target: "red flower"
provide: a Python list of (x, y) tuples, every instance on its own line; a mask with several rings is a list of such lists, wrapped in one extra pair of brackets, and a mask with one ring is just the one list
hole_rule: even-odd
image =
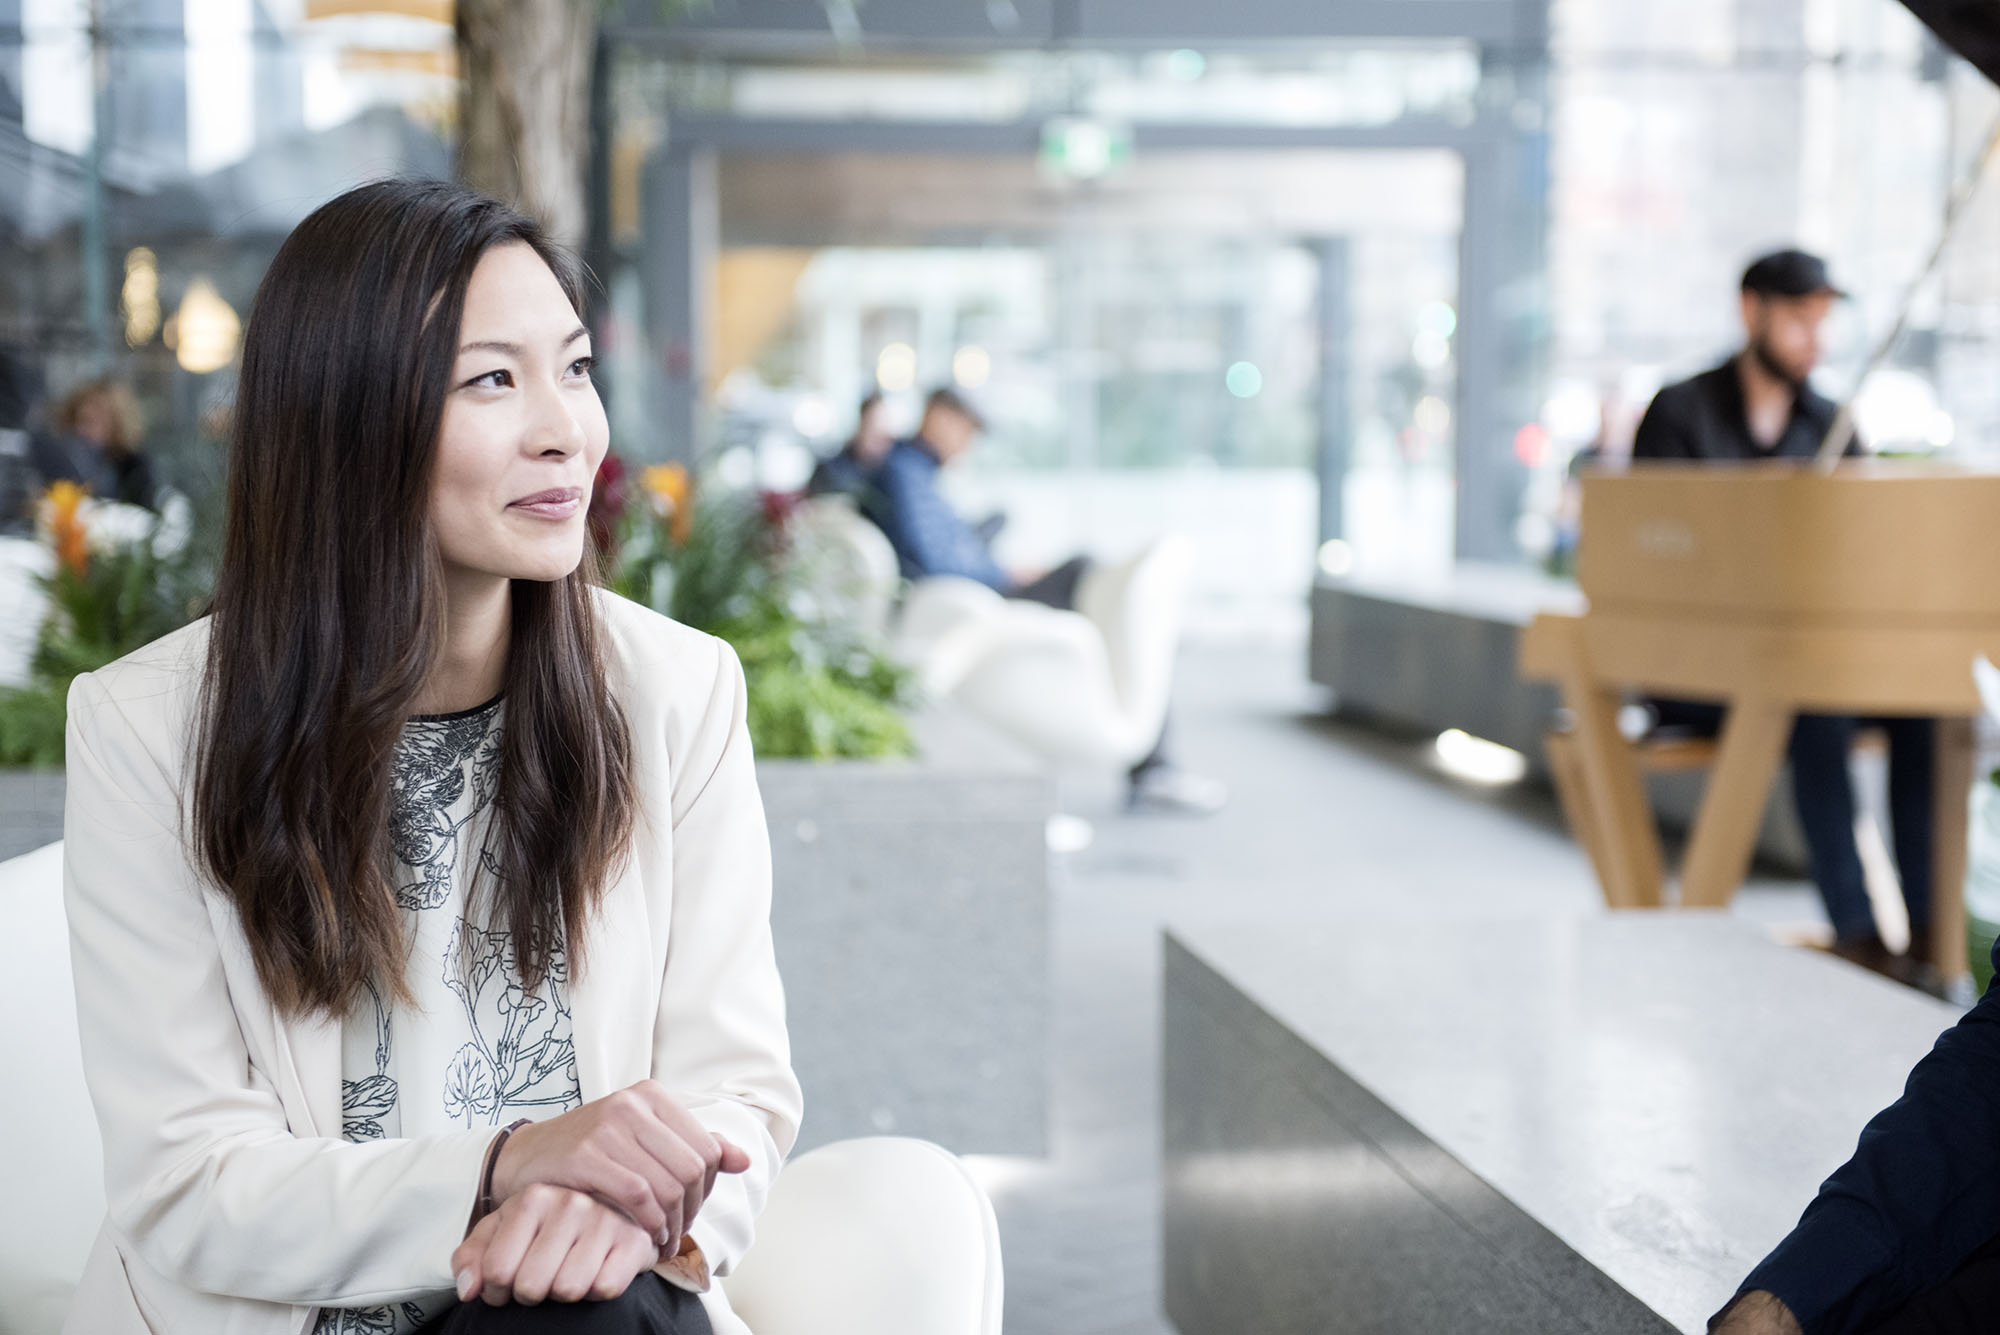
[(622, 460), (608, 450), (593, 481), (592, 494), (586, 517), (587, 528), (594, 546), (601, 553), (609, 554), (615, 545), (617, 526), (625, 511), (627, 502), (626, 469)]

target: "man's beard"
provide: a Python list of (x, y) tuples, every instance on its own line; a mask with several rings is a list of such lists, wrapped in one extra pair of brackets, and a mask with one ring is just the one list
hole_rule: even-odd
[(1767, 341), (1761, 337), (1753, 337), (1748, 341), (1747, 350), (1765, 372), (1786, 385), (1796, 394), (1805, 388), (1805, 378), (1796, 374), (1782, 363), (1771, 350)]

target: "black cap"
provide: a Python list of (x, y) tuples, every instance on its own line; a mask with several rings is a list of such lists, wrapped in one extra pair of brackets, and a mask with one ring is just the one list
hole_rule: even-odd
[(1741, 291), (1767, 296), (1800, 297), (1823, 293), (1844, 299), (1848, 294), (1831, 283), (1826, 263), (1821, 258), (1798, 249), (1786, 249), (1764, 255), (1751, 263), (1741, 277)]
[(926, 410), (941, 409), (953, 412), (965, 418), (977, 430), (986, 431), (986, 422), (982, 413), (959, 391), (949, 386), (944, 386), (933, 390), (926, 400)]

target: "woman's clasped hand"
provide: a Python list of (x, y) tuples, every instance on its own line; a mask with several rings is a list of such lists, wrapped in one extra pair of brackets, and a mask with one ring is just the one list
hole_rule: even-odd
[(657, 1263), (660, 1248), (651, 1236), (623, 1214), (578, 1191), (535, 1182), (481, 1218), (451, 1257), (460, 1300), (479, 1298), (492, 1305), (602, 1300), (620, 1297), (633, 1280)]
[(657, 1082), (645, 1080), (554, 1118), (521, 1127), (503, 1142), (492, 1170), (493, 1211), (477, 1223), (452, 1259), (461, 1297), (478, 1294), (491, 1303), (615, 1296), (662, 1255), (675, 1256), (720, 1173), (740, 1173), (751, 1165), (744, 1150), (709, 1132)]

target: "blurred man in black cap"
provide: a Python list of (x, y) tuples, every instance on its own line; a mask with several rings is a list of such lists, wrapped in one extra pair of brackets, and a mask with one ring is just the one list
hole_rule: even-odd
[(1742, 350), (1717, 367), (1659, 391), (1638, 428), (1633, 449), (1635, 459), (1740, 460), (1814, 457), (1834, 419), (1836, 406), (1811, 388), (1809, 378), (1821, 355), (1820, 330), (1835, 301), (1846, 296), (1830, 282), (1824, 261), (1796, 249), (1774, 252), (1753, 262), (1742, 275), (1740, 298), (1746, 341)]
[[(1795, 804), (1808, 847), (1810, 863), (1842, 956), (1907, 981), (1934, 982), (1930, 966), (1934, 721), (1920, 718), (1870, 718), (1801, 714), (1789, 746)], [(1789, 248), (1761, 257), (1748, 267), (1741, 278), (1741, 313), (1747, 339), (1741, 351), (1711, 370), (1660, 390), (1637, 428), (1634, 458), (1720, 463), (1815, 457), (1834, 420), (1837, 407), (1808, 384), (1821, 352), (1821, 328), (1834, 302), (1845, 295), (1831, 282), (1824, 260)], [(1911, 928), (1910, 959), (1891, 957), (1877, 932), (1854, 832), (1855, 800), (1847, 764), (1855, 732), (1863, 725), (1885, 729), (1890, 739), (1890, 811), (1895, 853)], [(1720, 728), (1724, 711), (1711, 703), (1656, 699), (1650, 702), (1662, 731), (1714, 735)], [(1859, 440), (1849, 443), (1848, 454), (1860, 454)]]

